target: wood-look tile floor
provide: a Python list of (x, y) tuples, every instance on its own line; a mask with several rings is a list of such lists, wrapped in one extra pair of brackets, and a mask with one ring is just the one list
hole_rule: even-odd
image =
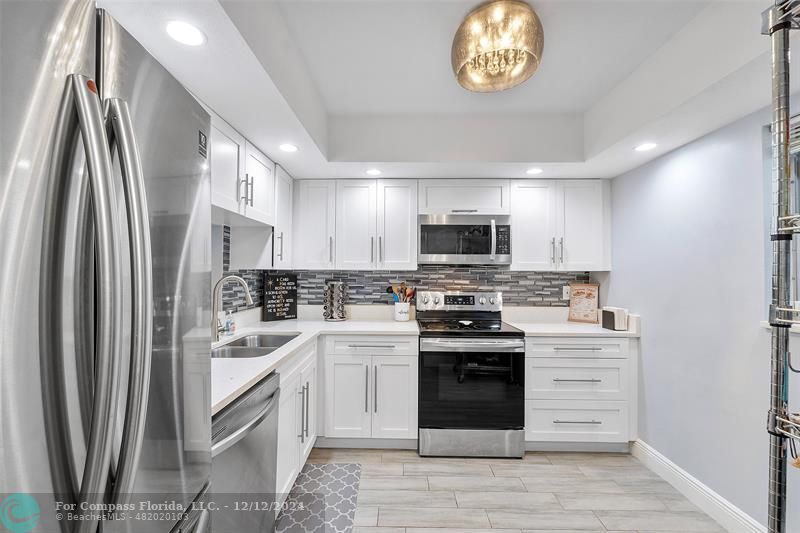
[(483, 459), (421, 458), (413, 451), (401, 450), (325, 449), (315, 448), (308, 462), (321, 463), (358, 463), (362, 465), (362, 476), (358, 494), (354, 533), (579, 533), (598, 532), (655, 533), (721, 532), (725, 530), (689, 502), (670, 485), (629, 455), (609, 454), (563, 453), (558, 454), (530, 453), (523, 459)]

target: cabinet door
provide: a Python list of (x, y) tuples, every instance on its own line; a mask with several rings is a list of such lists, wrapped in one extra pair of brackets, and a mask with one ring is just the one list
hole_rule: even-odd
[(373, 393), (373, 401), (372, 438), (392, 438), (415, 439), (417, 435), (418, 357), (406, 356), (373, 356)]
[(245, 203), (245, 215), (249, 218), (265, 224), (275, 225), (275, 187), (274, 164), (263, 154), (248, 142), (246, 146), (246, 158), (245, 173), (248, 185), (247, 195), (248, 199)]
[(335, 249), (334, 230), (335, 232), (336, 184), (334, 180), (300, 180), (295, 185), (295, 198), (293, 214), (294, 239), (295, 243), (294, 248), (296, 263), (295, 267), (303, 269), (329, 269), (334, 267), (335, 261), (334, 253)]
[(480, 180), (476, 179), (439, 179), (435, 180), (419, 180), (419, 214), (509, 214), (509, 192), (510, 184), (509, 180), (493, 179)]
[(317, 361), (315, 352), (310, 358), (308, 362), (301, 370), (301, 388), (304, 392), (302, 396), (303, 404), (301, 407), (303, 413), (301, 430), (302, 434), (298, 460), (302, 466), (308, 457), (315, 443), (317, 435), (316, 428), (317, 421), (316, 416), (317, 394)]
[(605, 253), (608, 240), (606, 228), (604, 184), (602, 180), (565, 180), (560, 183), (561, 193), (559, 197), (559, 236), (558, 249), (559, 269), (569, 271), (594, 271), (607, 269)]
[(534, 270), (550, 271), (556, 269), (556, 226), (557, 218), (555, 213), (558, 182), (550, 180), (526, 180), (513, 182), (511, 188), (512, 260), (512, 270)]
[(301, 404), (299, 393), (300, 389), (300, 374), (281, 384), (279, 411), (278, 446), (277, 456), (276, 489), (277, 494), (283, 499), (291, 489), (301, 467), (298, 450), (300, 421), (299, 416)]
[(226, 123), (220, 119), (213, 117), (211, 125), (211, 164), (212, 204), (238, 214), (244, 206), (244, 202), (239, 200), (244, 196), (244, 159), (245, 139)]
[(276, 207), (276, 221), (274, 229), (274, 257), (273, 263), (275, 269), (287, 269), (292, 267), (292, 204), (294, 179), (281, 167), (276, 164)]
[(377, 238), (376, 180), (336, 180), (336, 268), (343, 270), (365, 270), (375, 268), (377, 263)]
[(378, 241), (377, 245), (378, 263), (378, 268), (386, 270), (417, 270), (417, 180), (377, 180), (377, 229)]
[(371, 356), (364, 356), (339, 355), (325, 357), (325, 437), (336, 437), (367, 438), (371, 436), (371, 383), (372, 379)]

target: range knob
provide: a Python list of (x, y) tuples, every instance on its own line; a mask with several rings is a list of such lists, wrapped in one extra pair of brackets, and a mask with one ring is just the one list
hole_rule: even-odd
[(485, 305), (486, 303), (486, 298), (484, 297), (480, 297), (479, 302), (481, 305)]
[(428, 303), (430, 299), (428, 295), (424, 295), (422, 299), (423, 304), (427, 304)]
[(438, 305), (440, 303), (440, 299), (437, 295), (435, 298), (434, 296), (434, 304)]
[(491, 297), (489, 301), (491, 305), (494, 305), (495, 303), (495, 298), (493, 297)]

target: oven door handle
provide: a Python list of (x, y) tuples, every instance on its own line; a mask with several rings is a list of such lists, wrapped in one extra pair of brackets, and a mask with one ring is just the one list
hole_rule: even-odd
[(456, 351), (487, 352), (485, 351), (523, 353), (525, 349), (525, 345), (524, 340), (459, 340), (437, 339), (422, 339), (420, 347), (421, 351), (441, 352)]

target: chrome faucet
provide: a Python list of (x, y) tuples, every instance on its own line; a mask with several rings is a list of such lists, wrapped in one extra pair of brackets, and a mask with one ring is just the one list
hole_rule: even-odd
[(212, 318), (211, 322), (212, 336), (212, 342), (219, 341), (220, 335), (223, 328), (218, 318), (219, 309), (221, 301), (222, 286), (228, 281), (234, 281), (238, 283), (244, 288), (246, 301), (248, 305), (253, 305), (253, 300), (248, 285), (244, 279), (235, 275), (229, 275), (221, 278), (214, 286), (212, 294)]

